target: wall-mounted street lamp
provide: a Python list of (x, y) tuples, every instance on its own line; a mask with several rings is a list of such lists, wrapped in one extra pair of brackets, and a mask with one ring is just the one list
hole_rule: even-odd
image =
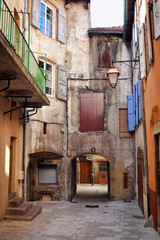
[(107, 75), (109, 79), (109, 82), (112, 88), (115, 88), (117, 84), (118, 80), (119, 73), (118, 70), (114, 67), (112, 67), (108, 70)]
[[(108, 70), (107, 75), (108, 79), (109, 77), (109, 82), (112, 88), (115, 88), (118, 82), (118, 80), (119, 73), (117, 69), (115, 67), (112, 67)], [(112, 61), (112, 65), (114, 63), (119, 63), (124, 64), (131, 68), (131, 69), (135, 67), (132, 67), (132, 62), (137, 63), (135, 62), (139, 62), (139, 59), (135, 59), (137, 60), (130, 60), (116, 61)], [(125, 78), (123, 78), (119, 79), (120, 80), (124, 80), (127, 78), (123, 79)], [(128, 63), (131, 63), (131, 65), (126, 64)]]

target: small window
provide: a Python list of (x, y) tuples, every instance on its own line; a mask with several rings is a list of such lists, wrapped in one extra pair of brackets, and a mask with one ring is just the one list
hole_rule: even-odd
[(39, 66), (40, 68), (43, 72), (46, 77), (46, 94), (50, 95), (54, 95), (54, 73), (53, 75), (54, 71), (54, 65), (52, 65), (48, 63), (46, 63), (46, 72), (45, 69), (45, 62), (43, 60), (39, 60)]
[(128, 188), (128, 173), (124, 173), (123, 176), (123, 188), (126, 189)]
[(108, 42), (102, 42), (98, 43), (98, 67), (103, 68), (109, 68), (110, 66), (110, 43)]
[(107, 172), (108, 168), (107, 167), (107, 162), (100, 162), (99, 165), (99, 172)]
[(55, 165), (39, 165), (38, 168), (38, 183), (41, 184), (57, 184), (57, 166)]
[(47, 123), (43, 123), (43, 134), (47, 134)]
[(126, 109), (119, 109), (119, 137), (122, 138), (132, 138), (133, 136), (133, 134), (132, 133), (128, 131), (128, 110)]

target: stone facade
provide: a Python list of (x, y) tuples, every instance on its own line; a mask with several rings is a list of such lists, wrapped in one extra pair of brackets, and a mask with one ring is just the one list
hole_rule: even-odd
[[(33, 116), (27, 124), (26, 139), (26, 146), (27, 146), (25, 158), (26, 178), (26, 196), (33, 200), (37, 200), (44, 199), (43, 194), (48, 199), (64, 199), (71, 200), (74, 196), (76, 191), (77, 177), (77, 156), (82, 156), (87, 153), (92, 154), (94, 148), (94, 153), (99, 155), (108, 161), (109, 167), (109, 174), (110, 196), (112, 200), (127, 199), (132, 198), (134, 173), (133, 166), (133, 138), (120, 138), (119, 133), (119, 109), (127, 109), (127, 96), (131, 91), (130, 73), (126, 67), (116, 65), (121, 75), (119, 76), (127, 79), (120, 81), (116, 89), (112, 89), (106, 79), (106, 73), (110, 66), (106, 67), (102, 67), (98, 64), (99, 54), (98, 46), (103, 47), (106, 43), (110, 51), (110, 64), (114, 60), (128, 59), (130, 49), (123, 43), (122, 34), (122, 29), (111, 29), (107, 32), (100, 31), (100, 34), (90, 28), (90, 12), (83, 1), (75, 2), (71, 0), (69, 8), (64, 6), (64, 1), (55, 1), (54, 4), (49, 1), (47, 6), (56, 8), (57, 12), (62, 11), (66, 14), (66, 39), (65, 44), (59, 41), (48, 37), (38, 29), (34, 27), (31, 28), (31, 44), (38, 61), (44, 62), (46, 57), (43, 53), (47, 54), (47, 63), (55, 67), (54, 92), (54, 94), (48, 96), (50, 102), (50, 106), (39, 109), (37, 114)], [(80, 95), (88, 93), (99, 93), (103, 95), (104, 107), (104, 131), (92, 131), (80, 132)], [(38, 167), (42, 162), (48, 165), (57, 165), (57, 181), (56, 185), (38, 184)], [(58, 98), (58, 67), (63, 65), (67, 72), (67, 98), (63, 101)], [(124, 189), (124, 178), (127, 174), (127, 188)]]
[[(113, 89), (111, 87), (106, 79), (106, 73), (109, 68), (99, 67), (98, 64), (98, 43), (110, 43), (110, 61), (129, 59), (130, 54), (130, 50), (124, 43), (122, 37), (122, 29), (120, 34), (114, 31), (114, 29), (109, 29), (110, 31), (103, 33), (103, 29), (98, 33), (91, 29), (89, 32), (90, 37), (89, 40), (89, 60), (88, 65), (89, 71), (86, 75), (83, 68), (80, 70), (80, 66), (76, 64), (76, 60), (77, 56), (72, 55), (72, 62), (75, 63), (70, 72), (70, 76), (73, 76), (72, 69), (77, 69), (77, 74), (74, 73), (74, 78), (68, 78), (68, 123), (69, 145), (70, 165), (72, 165), (72, 158), (74, 166), (77, 157), (86, 154), (93, 154), (93, 152), (105, 158), (109, 162), (110, 168), (110, 177), (109, 181), (110, 187), (110, 198), (114, 200), (131, 199), (133, 193), (134, 175), (133, 152), (133, 138), (120, 137), (119, 126), (119, 109), (127, 109), (127, 95), (131, 93), (131, 86), (130, 73), (127, 67), (115, 64), (119, 71), (121, 80), (119, 82), (117, 88)], [(80, 95), (83, 93), (103, 93), (104, 97), (104, 131), (88, 131), (80, 132)], [(127, 188), (124, 188), (124, 176), (127, 175), (128, 183)], [(78, 57), (83, 61), (85, 53), (82, 51)], [(74, 184), (72, 181), (72, 189), (75, 190)], [(87, 67), (85, 62), (81, 64), (86, 67)], [(79, 45), (79, 49), (81, 49), (81, 45)], [(86, 34), (88, 30), (86, 27)], [(86, 54), (88, 50), (86, 47)]]
[[(65, 54), (66, 44), (58, 40), (59, 13), (61, 12), (65, 15), (64, 0), (60, 0), (58, 1), (42, 1), (41, 4), (52, 11), (52, 15), (55, 25), (53, 26), (52, 37), (48, 36), (46, 32), (43, 32), (32, 24), (31, 31), (31, 46), (39, 63), (44, 64), (46, 63), (46, 73), (51, 76), (52, 86), (49, 85), (49, 89), (47, 93), (47, 96), (50, 102), (50, 107), (42, 107), (35, 116), (31, 117), (27, 124), (26, 139), (26, 153), (25, 157), (26, 167), (26, 198), (29, 200), (43, 200), (43, 195), (50, 196), (51, 194), (51, 200), (65, 199), (65, 177), (66, 145), (66, 102), (58, 97), (59, 79), (59, 67), (62, 66), (65, 70)], [(57, 184), (38, 184), (38, 166), (43, 162), (44, 165), (56, 165), (57, 177)], [(32, 13), (32, 19), (33, 17), (33, 11)], [(30, 183), (32, 187), (29, 187)]]

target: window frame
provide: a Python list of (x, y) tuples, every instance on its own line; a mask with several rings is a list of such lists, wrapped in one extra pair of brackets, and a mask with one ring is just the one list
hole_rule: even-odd
[[(38, 164), (38, 185), (57, 185), (58, 183), (57, 169), (57, 165), (55, 164)], [(54, 182), (40, 182), (40, 175), (43, 174), (39, 172), (40, 169), (43, 170), (41, 169), (46, 170), (50, 170), (48, 169), (52, 170), (51, 169), (55, 170), (55, 172), (56, 178), (55, 176), (56, 181)]]
[[(107, 41), (99, 41), (97, 45), (98, 49), (98, 62), (97, 64), (98, 68), (110, 68), (111, 66), (111, 42)], [(105, 63), (107, 62), (103, 61), (103, 58), (104, 56), (100, 55), (102, 51), (102, 49), (105, 45), (105, 50), (104, 52), (103, 50), (103, 55), (105, 51), (105, 55), (106, 57), (106, 54), (109, 54), (109, 64), (99, 64), (101, 63)], [(107, 53), (106, 52), (106, 44), (108, 49)]]
[[(41, 70), (45, 76), (46, 80), (46, 95), (49, 96), (55, 97), (55, 64), (48, 61), (46, 61), (46, 70), (45, 67), (45, 60), (41, 58), (39, 58), (39, 65), (41, 61), (42, 63), (43, 61), (44, 69), (43, 69), (40, 67)], [(47, 70), (48, 72), (47, 68), (47, 64), (48, 65), (52, 67), (52, 73), (51, 71), (52, 76), (52, 80), (47, 80)], [(47, 85), (47, 81), (51, 81), (51, 87), (48, 87)], [(50, 88), (51, 90), (51, 94), (49, 93), (47, 93), (47, 88)]]
[[(119, 136), (121, 138), (133, 138), (133, 133), (131, 132), (129, 132), (128, 127), (128, 108), (119, 108)], [(124, 123), (124, 120), (127, 120), (125, 124), (126, 131), (122, 131), (121, 128), (122, 130), (121, 124), (122, 120)], [(121, 119), (122, 115), (120, 113), (122, 111), (126, 110), (124, 111), (126, 111), (126, 115), (127, 119)]]
[(102, 161), (104, 162), (99, 162), (99, 167), (98, 165), (99, 172), (108, 172), (108, 165), (107, 161)]
[[(40, 32), (51, 38), (56, 39), (56, 35), (57, 21), (56, 13), (57, 11), (56, 7), (43, 1), (41, 1), (40, 4), (40, 26), (39, 28)], [(52, 27), (50, 31), (51, 33), (51, 35), (48, 35), (47, 32), (47, 9), (50, 9), (52, 12), (52, 19), (51, 23)], [(41, 5), (42, 3), (45, 7), (44, 14), (45, 12), (44, 21), (44, 26), (41, 24), (41, 20), (42, 18), (41, 14), (42, 8), (41, 10)], [(41, 31), (41, 26), (43, 26), (44, 27), (44, 31)]]

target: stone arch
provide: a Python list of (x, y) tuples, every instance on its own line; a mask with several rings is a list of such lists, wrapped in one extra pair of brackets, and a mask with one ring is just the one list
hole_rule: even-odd
[[(102, 160), (103, 163), (103, 161), (107, 162), (107, 171), (108, 189), (108, 197), (110, 197), (110, 159), (102, 156), (102, 155), (99, 154), (92, 151), (89, 152), (87, 152), (78, 154), (71, 158), (71, 187), (71, 199), (73, 199), (76, 193), (77, 187), (77, 183), (80, 183), (80, 176), (77, 176), (81, 174), (79, 173), (77, 168), (81, 169), (80, 168), (80, 161), (81, 161), (85, 160), (83, 158), (85, 156), (97, 156), (97, 160), (100, 156)], [(94, 176), (91, 176), (91, 180), (90, 184), (93, 184), (93, 180), (92, 177)], [(92, 172), (93, 170), (93, 161), (91, 166)], [(91, 161), (90, 159), (87, 161)], [(100, 159), (99, 162), (101, 162)], [(97, 162), (96, 162), (97, 164), (99, 163)], [(81, 157), (82, 159), (80, 160)], [(95, 167), (95, 162), (94, 165)], [(93, 175), (93, 172), (92, 173)], [(94, 173), (95, 175), (95, 172)]]

